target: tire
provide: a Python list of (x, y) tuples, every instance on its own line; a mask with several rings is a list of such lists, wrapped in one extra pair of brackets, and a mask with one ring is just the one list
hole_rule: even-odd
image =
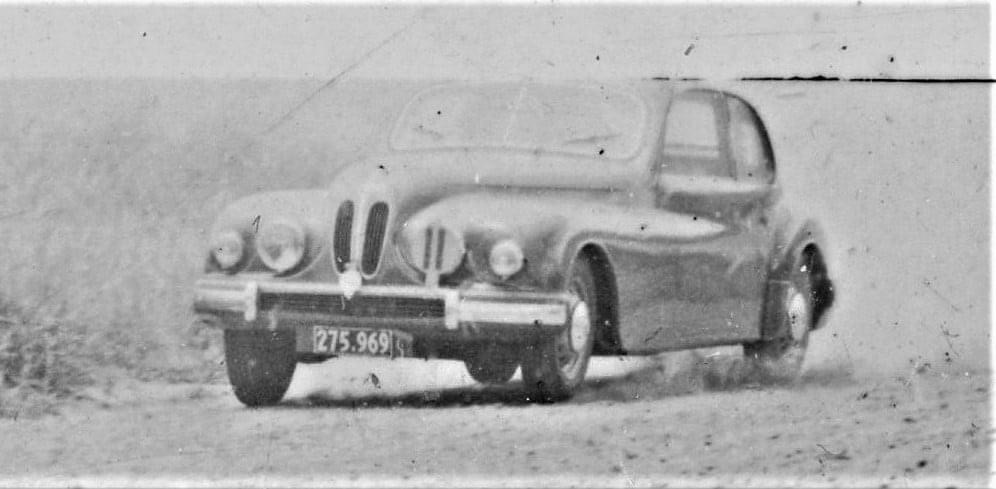
[(491, 344), (482, 345), (481, 349), (475, 352), (464, 359), (464, 363), (468, 372), (475, 381), (484, 384), (502, 384), (508, 382), (514, 375), (519, 366), (519, 359), (510, 348)]
[(282, 399), (291, 381), (296, 366), (295, 347), (295, 338), (292, 331), (225, 330), (224, 341), (228, 376), (236, 397), (246, 406), (255, 407), (275, 404)]
[(577, 297), (577, 302), (572, 306), (570, 320), (566, 328), (556, 335), (543, 337), (526, 346), (522, 361), (522, 375), (524, 384), (530, 399), (542, 402), (553, 402), (567, 399), (573, 395), (583, 382), (592, 351), (595, 335), (593, 318), (597, 317), (600, 298), (596, 294), (595, 280), (589, 256), (579, 255), (575, 260), (568, 283), (568, 291)]
[(773, 308), (765, 314), (765, 325), (774, 325), (781, 334), (777, 337), (744, 345), (744, 355), (761, 382), (777, 384), (790, 384), (798, 381), (801, 373), (813, 320), (813, 295), (808, 266), (804, 260), (794, 267), (788, 286)]

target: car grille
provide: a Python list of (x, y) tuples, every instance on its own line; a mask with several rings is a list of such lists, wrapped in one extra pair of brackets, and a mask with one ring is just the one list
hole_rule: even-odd
[(351, 252), (351, 238), (354, 209), (353, 201), (347, 200), (340, 205), (337, 215), (335, 225), (335, 232), (333, 240), (334, 258), (336, 268), (340, 273), (345, 271), (346, 265), (350, 260)]
[(264, 294), (260, 296), (260, 310), (278, 309), (284, 311), (311, 314), (328, 314), (333, 316), (406, 319), (421, 318), (442, 318), (446, 315), (444, 299), (408, 297), (356, 296), (349, 300), (340, 295), (321, 295), (300, 293)]
[[(371, 206), (366, 216), (365, 236), (362, 253), (359, 260), (360, 270), (366, 275), (373, 275), (377, 271), (380, 261), (384, 242), (386, 238), (389, 213), (388, 205), (383, 202), (377, 202)], [(333, 238), (333, 253), (336, 269), (341, 273), (346, 271), (347, 266), (353, 259), (352, 243), (354, 223), (356, 215), (354, 201), (346, 200), (340, 206), (337, 213)]]
[(425, 232), (425, 248), (423, 258), (423, 270), (429, 271), (433, 269), (439, 271), (442, 267), (447, 244), (447, 233), (444, 228), (429, 226)]
[(384, 241), (386, 234), (386, 229), (388, 217), (388, 207), (386, 203), (382, 202), (378, 202), (373, 205), (370, 210), (367, 221), (365, 243), (361, 261), (361, 268), (363, 273), (369, 275), (374, 274), (377, 270)]

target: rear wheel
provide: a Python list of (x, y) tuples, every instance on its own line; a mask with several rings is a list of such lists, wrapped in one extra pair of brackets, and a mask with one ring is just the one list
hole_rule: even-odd
[(236, 397), (244, 404), (251, 407), (269, 405), (279, 402), (289, 386), (296, 366), (295, 341), (293, 331), (225, 330), (225, 353), (228, 375)]
[(558, 335), (543, 337), (526, 347), (522, 363), (522, 376), (526, 388), (534, 399), (545, 402), (562, 400), (570, 397), (582, 383), (587, 369), (594, 341), (594, 326), (592, 318), (596, 317), (599, 298), (596, 293), (595, 282), (589, 257), (581, 254), (574, 263), (569, 282), (569, 292), (576, 298), (568, 325)]
[(473, 379), (484, 384), (500, 384), (508, 382), (514, 375), (519, 365), (519, 358), (510, 348), (492, 344), (485, 344), (477, 351), (467, 356), (464, 361), (467, 370)]
[(782, 296), (777, 302), (777, 306), (767, 314), (765, 320), (766, 324), (774, 324), (780, 333), (777, 337), (744, 345), (745, 356), (759, 374), (762, 381), (777, 383), (791, 383), (797, 381), (801, 373), (803, 362), (808, 344), (810, 328), (813, 321), (813, 302), (808, 263), (803, 261), (794, 267), (792, 277)]

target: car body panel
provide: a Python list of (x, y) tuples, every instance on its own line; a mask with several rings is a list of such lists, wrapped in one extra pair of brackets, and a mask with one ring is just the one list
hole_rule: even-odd
[[(761, 320), (770, 283), (788, 277), (787, 264), (808, 246), (825, 247), (822, 232), (814, 221), (795, 220), (780, 206), (778, 180), (760, 185), (733, 179), (676, 178), (660, 170), (662, 129), (673, 92), (698, 85), (642, 81), (622, 86), (645, 104), (644, 123), (647, 130), (633, 156), (621, 159), (505, 148), (459, 148), (408, 150), (371, 156), (344, 166), (326, 188), (319, 190), (273, 192), (248, 197), (231, 205), (216, 222), (215, 231), (236, 229), (250, 241), (260, 226), (277, 219), (294, 219), (305, 227), (308, 237), (307, 257), (301, 266), (281, 276), (269, 276), (269, 281), (338, 283), (341, 275), (330, 254), (337, 208), (347, 199), (356, 205), (355, 222), (364, 223), (372, 204), (383, 201), (389, 208), (385, 243), (376, 272), (363, 274), (364, 286), (434, 286), (409, 263), (397, 245), (406, 226), (417, 229), (443, 225), (464, 237), (467, 259), (460, 272), (442, 278), (441, 287), (463, 288), (482, 282), (513, 292), (563, 293), (572, 262), (584, 250), (596, 249), (607, 260), (616, 314), (608, 326), (618, 334), (617, 352), (641, 354), (699, 346), (747, 342), (766, 336)], [(487, 276), (486, 256), (492, 244), (508, 237), (523, 246), (526, 268), (504, 281)], [(358, 261), (365, 233), (354, 230), (351, 240), (352, 262)], [(250, 260), (234, 274), (265, 271), (258, 262)], [(208, 275), (222, 273), (208, 266)]]

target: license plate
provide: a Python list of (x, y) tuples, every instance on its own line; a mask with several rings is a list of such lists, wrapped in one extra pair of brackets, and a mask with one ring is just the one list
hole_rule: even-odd
[(321, 354), (396, 357), (404, 357), (411, 356), (411, 349), (412, 339), (411, 335), (398, 331), (386, 329), (349, 328), (321, 325), (314, 325), (312, 329), (312, 352)]

